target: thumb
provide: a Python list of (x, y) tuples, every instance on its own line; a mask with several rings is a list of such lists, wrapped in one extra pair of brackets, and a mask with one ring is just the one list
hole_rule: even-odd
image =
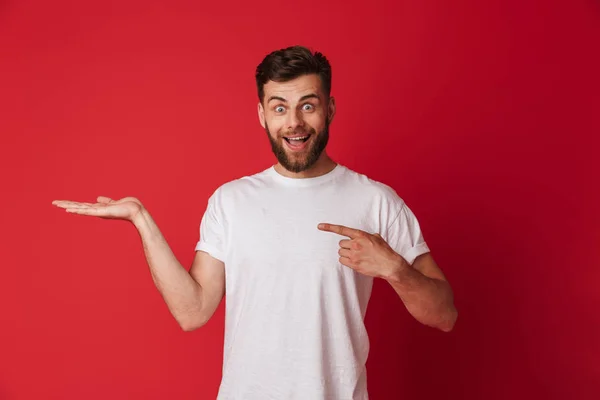
[(112, 201), (112, 199), (108, 197), (102, 196), (98, 196), (97, 199), (98, 202), (101, 203), (106, 204)]

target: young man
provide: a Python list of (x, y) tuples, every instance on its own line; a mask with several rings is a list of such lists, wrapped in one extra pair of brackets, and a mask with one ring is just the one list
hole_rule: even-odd
[(410, 313), (423, 324), (445, 331), (452, 329), (457, 317), (452, 290), (430, 253), (415, 216), (393, 189), (334, 162), (326, 153), (330, 125), (336, 113), (335, 99), (330, 96), (331, 68), (326, 58), (303, 47), (296, 46), (270, 53), (257, 68), (256, 77), (259, 98), (258, 115), (279, 163), (265, 170), (222, 185), (211, 196), (200, 226), (200, 237), (192, 267), (189, 272), (178, 262), (149, 213), (135, 197), (116, 200), (100, 196), (97, 204), (57, 201), (52, 203), (73, 213), (130, 220), (139, 231), (153, 279), (171, 312), (184, 330), (198, 329), (208, 321), (227, 291), (223, 375), (218, 398), (224, 400), (309, 399), (368, 399), (365, 366), (370, 343), (363, 322), (374, 278), (386, 279), (395, 290)]

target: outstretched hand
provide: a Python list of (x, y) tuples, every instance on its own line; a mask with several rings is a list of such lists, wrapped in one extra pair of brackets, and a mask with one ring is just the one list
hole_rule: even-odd
[(142, 204), (137, 198), (131, 197), (126, 197), (118, 200), (114, 200), (104, 196), (99, 196), (96, 203), (88, 203), (63, 200), (56, 200), (52, 202), (53, 205), (66, 210), (66, 212), (84, 215), (94, 216), (107, 219), (121, 219), (131, 221), (138, 215), (143, 208)]
[(338, 252), (340, 256), (339, 260), (342, 264), (355, 270), (365, 275), (382, 278), (387, 278), (399, 270), (408, 266), (405, 260), (389, 246), (389, 244), (377, 233), (371, 234), (361, 230), (333, 224), (322, 223), (317, 226), (319, 230), (335, 233), (350, 238), (339, 241), (340, 248)]

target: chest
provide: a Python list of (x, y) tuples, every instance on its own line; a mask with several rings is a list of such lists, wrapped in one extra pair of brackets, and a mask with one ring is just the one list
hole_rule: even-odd
[(366, 201), (352, 201), (342, 196), (310, 196), (294, 193), (285, 196), (250, 198), (236, 208), (230, 227), (230, 249), (232, 246), (239, 262), (242, 257), (245, 264), (256, 268), (283, 269), (287, 267), (296, 268), (320, 268), (338, 264), (339, 241), (348, 238), (329, 232), (324, 232), (317, 229), (318, 223), (329, 223), (342, 225), (373, 233), (380, 232), (376, 217), (377, 211)]

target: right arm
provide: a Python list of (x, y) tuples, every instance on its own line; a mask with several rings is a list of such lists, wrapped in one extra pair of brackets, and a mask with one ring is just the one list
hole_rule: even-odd
[(153, 280), (172, 314), (183, 330), (190, 331), (201, 327), (211, 318), (222, 299), (225, 292), (225, 270), (223, 262), (202, 251), (196, 252), (190, 272), (186, 271), (177, 259), (148, 211), (143, 207), (132, 221), (138, 231), (142, 241), (144, 251)]
[(225, 267), (223, 262), (204, 252), (197, 251), (189, 273), (176, 258), (152, 217), (139, 200), (133, 197), (128, 197), (118, 200), (114, 200), (100, 195), (96, 204), (59, 200), (52, 202), (56, 207), (64, 208), (67, 212), (98, 217), (108, 219), (119, 219), (131, 221), (137, 229), (142, 241), (145, 254), (153, 280), (171, 312), (183, 330), (190, 331), (201, 327), (211, 318), (222, 299), (225, 292)]

